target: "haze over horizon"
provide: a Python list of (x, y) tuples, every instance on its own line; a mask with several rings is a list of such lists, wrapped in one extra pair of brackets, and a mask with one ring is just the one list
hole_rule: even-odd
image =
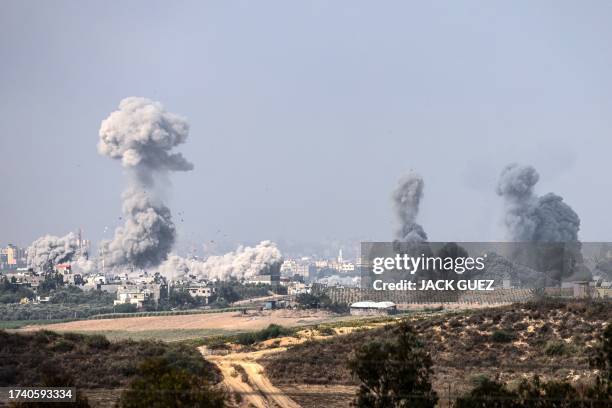
[(209, 244), (212, 253), (268, 239), (277, 241), (282, 249), (312, 246), (337, 247), (363, 240), (391, 241), (394, 231), (391, 194), (399, 178), (413, 169), (424, 178), (424, 195), (417, 220), (432, 241), (496, 241), (505, 238), (502, 223), (503, 202), (494, 192), (501, 170), (512, 161), (534, 166), (540, 174), (537, 194), (558, 193), (581, 217), (581, 241), (612, 241), (610, 162), (608, 157), (612, 147), (612, 79), (609, 74), (612, 4), (559, 2), (496, 4), (485, 2), (421, 4), (349, 2), (288, 4), (278, 1), (252, 3), (184, 2), (170, 7), (160, 2), (103, 3), (3, 1), (0, 8), (0, 118), (0, 173), (2, 177), (0, 245), (10, 242), (25, 246), (43, 234), (63, 235), (80, 227), (94, 243), (109, 238), (121, 223), (121, 193), (126, 183), (120, 167), (98, 154), (96, 147), (100, 125), (124, 97), (140, 96), (161, 102), (168, 110), (186, 117), (192, 129), (186, 143), (179, 148), (194, 165), (194, 171), (174, 174), (165, 199), (178, 229), (178, 251)]

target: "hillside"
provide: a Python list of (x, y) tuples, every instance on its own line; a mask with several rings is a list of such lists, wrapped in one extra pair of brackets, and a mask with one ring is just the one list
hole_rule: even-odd
[[(434, 360), (434, 386), (442, 396), (468, 391), (473, 382), (484, 376), (493, 378), (498, 374), (500, 380), (512, 382), (526, 376), (537, 374), (546, 379), (566, 379), (572, 381), (588, 381), (594, 374), (588, 363), (604, 329), (612, 318), (611, 304), (603, 302), (594, 303), (545, 301), (520, 304), (504, 307), (443, 315), (427, 318), (409, 318)], [(271, 355), (261, 360), (267, 374), (275, 385), (282, 385), (287, 389), (298, 387), (302, 384), (324, 385), (357, 385), (346, 366), (346, 362), (353, 350), (369, 340), (382, 340), (394, 335), (394, 327), (390, 325), (379, 329), (361, 330), (320, 341), (309, 341), (292, 347), (285, 352)]]
[(0, 386), (35, 386), (43, 383), (45, 376), (60, 374), (72, 379), (75, 387), (88, 389), (97, 388), (115, 389), (126, 386), (137, 373), (137, 369), (144, 360), (151, 357), (161, 357), (171, 362), (171, 366), (183, 368), (194, 374), (202, 376), (215, 383), (220, 380), (216, 367), (204, 360), (196, 349), (181, 344), (169, 344), (151, 341), (127, 341), (109, 342), (105, 337), (98, 335), (89, 336), (72, 333), (60, 334), (48, 331), (39, 331), (31, 333), (10, 333), (0, 330)]

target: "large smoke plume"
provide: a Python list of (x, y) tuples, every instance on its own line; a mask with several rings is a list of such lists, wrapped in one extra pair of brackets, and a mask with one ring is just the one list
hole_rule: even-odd
[(194, 167), (179, 153), (173, 153), (172, 149), (186, 141), (189, 130), (188, 122), (182, 117), (166, 111), (160, 103), (137, 97), (130, 97), (121, 101), (118, 110), (112, 113), (102, 122), (99, 133), (98, 151), (101, 154), (120, 161), (128, 174), (128, 187), (122, 196), (125, 225), (116, 229), (114, 239), (101, 243), (101, 253), (107, 266), (131, 266), (142, 268), (157, 266), (166, 259), (174, 244), (176, 236), (176, 231), (169, 208), (162, 203), (159, 196), (159, 184), (166, 181), (169, 171), (189, 171)]
[(504, 220), (510, 240), (520, 242), (578, 242), (578, 233), (580, 226), (580, 219), (574, 210), (563, 201), (562, 197), (551, 193), (538, 197), (534, 192), (534, 187), (539, 179), (539, 173), (531, 166), (523, 166), (516, 164), (510, 164), (504, 168), (501, 174), (497, 188), (497, 194), (505, 198), (506, 210)]
[(77, 236), (73, 232), (61, 237), (50, 235), (46, 235), (35, 240), (27, 249), (27, 261), (28, 267), (33, 269), (38, 272), (48, 272), (52, 270), (55, 265), (63, 263), (68, 263), (72, 262), (79, 252), (79, 244)]
[(402, 242), (423, 242), (427, 241), (427, 235), (422, 227), (416, 221), (419, 210), (420, 202), (423, 196), (424, 181), (420, 175), (414, 172), (411, 172), (399, 179), (398, 185), (392, 195), (393, 206), (400, 225), (396, 233), (396, 240)]
[(532, 243), (528, 245), (516, 244), (512, 254), (513, 260), (545, 273), (548, 277), (558, 282), (568, 278), (579, 279), (589, 279), (590, 273), (584, 265), (578, 234), (580, 227), (580, 219), (576, 212), (557, 195), (552, 193), (541, 196), (535, 195), (534, 188), (539, 179), (539, 173), (531, 166), (524, 166), (516, 164), (510, 164), (503, 169), (497, 187), (497, 194), (504, 198), (506, 210), (504, 220), (509, 240), (518, 243)]
[(211, 256), (204, 261), (192, 259), (186, 259), (176, 255), (170, 255), (166, 261), (159, 266), (159, 271), (162, 275), (171, 280), (177, 280), (189, 275), (204, 279), (210, 279), (227, 280), (231, 278), (242, 279), (247, 279), (268, 271), (272, 267), (280, 264), (283, 260), (281, 253), (276, 244), (270, 241), (262, 241), (254, 247), (240, 246), (236, 250), (220, 256)]

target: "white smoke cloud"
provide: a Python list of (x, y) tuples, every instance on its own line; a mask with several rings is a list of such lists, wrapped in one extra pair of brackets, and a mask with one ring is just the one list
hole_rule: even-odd
[(504, 168), (501, 174), (497, 188), (497, 194), (503, 197), (505, 201), (506, 209), (504, 220), (509, 240), (520, 242), (526, 241), (543, 242), (578, 242), (578, 233), (580, 226), (580, 219), (574, 210), (563, 201), (562, 197), (551, 193), (538, 197), (534, 192), (534, 187), (539, 179), (539, 175), (533, 166), (523, 166), (516, 164), (510, 164)]
[(176, 231), (169, 208), (162, 203), (159, 197), (159, 178), (165, 180), (169, 171), (189, 171), (194, 167), (179, 153), (173, 153), (172, 149), (186, 141), (189, 130), (188, 122), (182, 117), (166, 111), (160, 103), (137, 97), (130, 97), (121, 101), (118, 110), (112, 113), (102, 122), (99, 133), (98, 150), (100, 154), (119, 160), (128, 173), (128, 187), (122, 196), (123, 202), (122, 210), (126, 220), (124, 225), (116, 229), (113, 240), (100, 243), (101, 253), (108, 267), (133, 266), (141, 268), (156, 266), (166, 259), (174, 244), (176, 237)]
[(183, 258), (176, 255), (170, 255), (167, 260), (159, 266), (159, 272), (168, 279), (173, 280), (179, 279), (187, 275), (193, 275), (199, 278), (225, 280), (232, 278), (241, 279), (247, 279), (268, 271), (270, 267), (280, 264), (283, 260), (282, 255), (276, 244), (270, 241), (262, 241), (254, 247), (240, 246), (236, 250), (220, 256), (211, 256), (204, 261)]
[(420, 202), (423, 196), (424, 181), (420, 175), (412, 171), (400, 179), (397, 186), (392, 195), (392, 201), (395, 212), (400, 225), (395, 235), (397, 240), (401, 242), (423, 242), (427, 241), (427, 235), (421, 225), (415, 222), (418, 215)]
[(84, 274), (90, 274), (95, 272), (98, 270), (98, 266), (96, 260), (89, 259), (83, 256), (79, 256), (72, 264), (72, 270), (77, 273)]
[(73, 258), (77, 255), (79, 251), (78, 238), (74, 233), (70, 233), (62, 237), (50, 235), (46, 235), (35, 240), (27, 249), (27, 261), (28, 267), (33, 269), (38, 272), (47, 272), (52, 270), (55, 265), (62, 263), (67, 263), (72, 262)]
[(158, 272), (167, 279), (171, 281), (174, 281), (182, 279), (189, 275), (192, 269), (195, 271), (197, 264), (202, 263), (202, 261), (184, 258), (175, 254), (170, 254), (164, 262), (159, 265)]
[(361, 282), (361, 277), (357, 276), (347, 276), (335, 275), (332, 275), (321, 278), (317, 278), (316, 282), (329, 286), (334, 286), (355, 287), (359, 287)]

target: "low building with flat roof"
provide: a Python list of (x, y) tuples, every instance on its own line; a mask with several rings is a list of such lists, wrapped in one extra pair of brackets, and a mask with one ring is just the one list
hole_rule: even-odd
[(350, 315), (391, 315), (397, 313), (397, 307), (395, 303), (387, 301), (380, 302), (366, 301), (361, 301), (350, 304)]

